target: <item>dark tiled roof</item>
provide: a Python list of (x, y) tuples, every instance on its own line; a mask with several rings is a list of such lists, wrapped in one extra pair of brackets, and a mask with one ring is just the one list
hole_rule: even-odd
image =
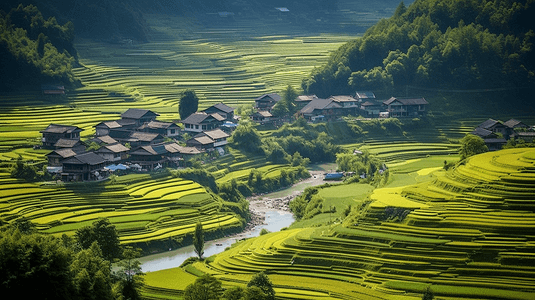
[(159, 134), (155, 133), (137, 132), (132, 132), (130, 136), (130, 138), (135, 139), (141, 141), (146, 141), (150, 142), (157, 139), (163, 139), (163, 137)]
[(394, 102), (397, 101), (398, 101), (404, 105), (423, 105), (430, 104), (423, 98), (403, 98), (391, 97), (391, 98), (383, 102), (385, 105), (389, 105)]
[(234, 111), (236, 109), (231, 107), (230, 107), (226, 105), (223, 103), (218, 103), (212, 106), (226, 113), (230, 113)]
[(54, 147), (59, 148), (72, 148), (78, 144), (81, 144), (79, 140), (67, 139), (60, 138), (54, 145)]
[(86, 152), (88, 153), (79, 154), (71, 158), (64, 162), (66, 164), (81, 164), (96, 165), (101, 164), (106, 162), (106, 160), (97, 154), (93, 152)]
[(202, 123), (205, 119), (209, 117), (210, 115), (201, 112), (197, 112), (192, 114), (182, 121), (182, 123), (194, 124), (198, 124)]
[(111, 128), (118, 128), (122, 127), (122, 125), (116, 121), (104, 121), (106, 122), (102, 122), (94, 126), (97, 127), (102, 127)]
[(260, 101), (267, 97), (271, 98), (272, 99), (276, 102), (280, 101), (282, 98), (281, 96), (275, 93), (268, 93), (270, 94), (265, 94), (255, 99), (255, 101)]
[(111, 137), (112, 136), (107, 135), (106, 136), (102, 136), (96, 137), (94, 138), (89, 140), (89, 142), (95, 142), (98, 144), (104, 143), (107, 144), (114, 144), (119, 142)]
[(63, 125), (57, 124), (51, 124), (44, 130), (39, 132), (44, 133), (59, 133), (57, 134), (71, 133), (77, 131), (82, 131), (84, 130), (76, 126)]
[(220, 129), (213, 129), (215, 130), (205, 131), (197, 136), (196, 134), (196, 137), (202, 134), (208, 136), (213, 139), (215, 140), (216, 139), (227, 138), (231, 135), (228, 135), (227, 133)]
[(316, 99), (320, 99), (315, 95), (299, 95), (295, 100), (295, 102), (306, 102), (311, 101)]
[(504, 125), (510, 128), (520, 127), (524, 127), (527, 128), (528, 126), (522, 122), (518, 120), (514, 119), (511, 119), (504, 123)]
[(100, 148), (101, 149), (94, 151), (98, 153), (103, 152), (110, 152), (115, 153), (128, 152), (130, 149), (123, 145), (119, 143), (114, 144), (110, 145), (105, 145)]
[(470, 133), (472, 134), (483, 138), (488, 137), (496, 137), (496, 134), (495, 134), (491, 131), (481, 127), (478, 127), (473, 131)]
[(497, 121), (492, 119), (488, 119), (488, 120), (484, 122), (477, 126), (480, 128), (488, 129), (494, 127), (492, 126), (496, 126), (498, 124), (503, 124), (499, 121)]
[(334, 108), (340, 108), (342, 107), (338, 104), (332, 99), (316, 99), (307, 104), (302, 110), (301, 108), (301, 113), (311, 113), (316, 109), (321, 110), (326, 108), (327, 106), (332, 104)]
[(148, 128), (155, 129), (167, 129), (173, 127), (178, 127), (175, 123), (171, 122), (153, 121), (150, 122), (141, 126), (140, 129)]
[(121, 118), (134, 119), (140, 119), (147, 115), (148, 114), (152, 116), (153, 117), (159, 116), (159, 114), (158, 114), (146, 109), (139, 109), (131, 108), (129, 109), (121, 115)]
[(51, 152), (46, 155), (47, 156), (52, 156), (57, 155), (65, 159), (66, 158), (72, 157), (78, 154), (72, 149), (68, 148), (63, 148), (65, 149), (58, 149)]

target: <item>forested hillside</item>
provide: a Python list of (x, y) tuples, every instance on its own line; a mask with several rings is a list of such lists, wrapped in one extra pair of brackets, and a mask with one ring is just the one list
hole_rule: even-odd
[(407, 86), (413, 86), (440, 89), (504, 89), (525, 92), (524, 88), (532, 86), (534, 82), (533, 45), (535, 38), (531, 20), (535, 13), (533, 0), (514, 1), (504, 0), (417, 0), (408, 7), (401, 3), (391, 18), (383, 20), (367, 30), (364, 36), (348, 43), (337, 50), (325, 66), (315, 69), (310, 76), (301, 83), (305, 93), (326, 97), (335, 94), (347, 94), (359, 90), (371, 89), (387, 96), (396, 91), (404, 91)]
[(76, 51), (73, 44), (74, 38), (74, 25), (70, 22), (60, 26), (54, 17), (45, 19), (39, 10), (34, 6), (25, 6), (20, 5), (6, 14), (0, 14), (0, 59), (2, 67), (0, 74), (0, 90), (10, 90), (30, 86), (34, 87), (41, 83), (53, 82), (57, 83), (70, 84), (75, 82), (72, 68), (76, 58)]

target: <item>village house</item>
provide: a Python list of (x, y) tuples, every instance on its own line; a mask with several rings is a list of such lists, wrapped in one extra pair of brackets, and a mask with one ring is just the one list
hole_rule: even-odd
[(133, 130), (136, 126), (136, 121), (131, 119), (118, 119), (120, 120), (111, 121), (107, 121), (101, 122), (94, 126), (95, 128), (95, 133), (96, 137), (109, 135), (110, 131), (113, 130)]
[(108, 135), (103, 135), (105, 136), (98, 136), (88, 140), (87, 143), (90, 144), (94, 142), (95, 143), (99, 145), (109, 145), (118, 143), (119, 142)]
[(355, 99), (359, 100), (357, 101), (359, 102), (363, 102), (373, 100), (377, 99), (376, 98), (375, 94), (371, 91), (357, 91), (355, 94)]
[(104, 145), (97, 150), (93, 151), (97, 154), (104, 158), (106, 161), (111, 162), (121, 162), (126, 160), (128, 156), (130, 149), (123, 145), (119, 143), (115, 143), (117, 144), (108, 145)]
[(165, 137), (175, 137), (179, 136), (180, 132), (180, 127), (174, 123), (173, 122), (151, 121), (149, 122), (144, 124), (138, 128), (138, 131), (146, 132), (151, 133), (156, 133), (161, 135)]
[(524, 131), (529, 130), (529, 126), (526, 124), (518, 120), (514, 119), (511, 119), (502, 124), (514, 131), (515, 129)]
[(105, 173), (104, 168), (106, 160), (93, 152), (88, 152), (86, 153), (78, 154), (70, 158), (63, 161), (62, 168), (63, 166), (61, 175), (63, 181), (81, 181), (96, 180), (104, 178)]
[(214, 144), (215, 142), (213, 139), (208, 136), (204, 135), (200, 135), (202, 136), (197, 136), (192, 138), (185, 142), (188, 147), (194, 147), (200, 150), (209, 150), (215, 148)]
[(331, 98), (327, 99), (316, 99), (312, 101), (299, 111), (298, 114), (306, 119), (310, 121), (314, 121), (316, 119), (329, 120), (333, 120), (342, 115), (342, 108), (340, 104), (339, 104)]
[(262, 124), (263, 124), (271, 123), (277, 119), (268, 111), (257, 111), (251, 115), (251, 119), (256, 122)]
[(56, 168), (61, 167), (62, 167), (64, 161), (69, 158), (76, 156), (78, 153), (73, 150), (74, 149), (67, 148), (63, 148), (65, 149), (58, 149), (54, 150), (47, 154), (46, 155), (48, 162), (48, 167)]
[(426, 114), (426, 107), (429, 103), (423, 98), (405, 98), (391, 97), (391, 98), (383, 102), (387, 112), (388, 112), (390, 117), (417, 117), (422, 116)]
[(296, 98), (294, 101), (296, 105), (298, 110), (302, 109), (304, 107), (312, 101), (315, 100), (320, 99), (315, 95), (301, 95), (297, 97)]
[(198, 133), (204, 131), (211, 130), (219, 127), (224, 123), (225, 118), (218, 114), (219, 113), (208, 114), (201, 112), (197, 112), (192, 114), (182, 121), (184, 125), (184, 131), (189, 132), (194, 132)]
[(366, 100), (365, 102), (361, 103), (360, 107), (361, 113), (364, 117), (370, 118), (374, 118), (379, 117), (381, 112), (382, 112), (383, 106), (381, 102), (373, 100)]
[(230, 135), (220, 129), (215, 129), (213, 130), (207, 131), (200, 133), (195, 136), (196, 137), (208, 136), (210, 138), (214, 141), (213, 146), (216, 147), (222, 147), (228, 144), (227, 140)]
[(148, 145), (140, 146), (130, 151), (130, 162), (133, 164), (137, 164), (142, 167), (142, 169), (150, 171), (165, 166), (167, 160), (166, 158), (167, 150), (164, 144), (159, 144), (157, 145)]
[(81, 140), (76, 140), (60, 138), (54, 145), (55, 150), (56, 149), (61, 149), (68, 148), (73, 150), (78, 153), (85, 151), (86, 146), (85, 145)]
[(281, 96), (275, 93), (268, 93), (270, 94), (265, 94), (259, 97), (254, 100), (255, 102), (254, 108), (258, 110), (259, 111), (271, 111), (276, 103), (280, 101), (282, 99)]
[(124, 145), (128, 143), (133, 148), (139, 146), (145, 145), (162, 143), (164, 141), (164, 137), (158, 133), (142, 132), (137, 131), (117, 130), (110, 130), (110, 136)]
[(202, 111), (203, 112), (209, 115), (212, 114), (216, 113), (223, 117), (226, 121), (233, 122), (234, 122), (234, 110), (236, 109), (228, 106), (223, 103), (218, 103)]
[(76, 126), (74, 126), (55, 124), (50, 124), (45, 130), (39, 131), (42, 135), (42, 144), (45, 149), (54, 149), (57, 142), (61, 139), (75, 140), (78, 141), (80, 140), (80, 133), (84, 130)]
[(485, 129), (499, 135), (503, 138), (507, 140), (511, 134), (512, 134), (513, 130), (505, 125), (500, 121), (495, 120), (491, 119), (488, 119), (482, 123), (477, 126), (477, 128), (480, 128)]
[(181, 167), (185, 167), (187, 162), (196, 155), (201, 154), (201, 151), (194, 147), (185, 147), (181, 146), (175, 142), (164, 143), (164, 146), (167, 152), (167, 158), (170, 164), (174, 166)]
[(148, 123), (155, 120), (159, 115), (160, 114), (158, 114), (146, 109), (136, 109), (130, 108), (125, 112), (121, 115), (121, 119), (124, 120), (134, 121), (135, 122), (135, 126), (138, 127), (144, 124), (144, 123)]

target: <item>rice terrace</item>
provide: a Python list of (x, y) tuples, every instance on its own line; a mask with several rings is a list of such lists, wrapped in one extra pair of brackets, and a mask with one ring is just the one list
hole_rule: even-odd
[[(353, 0), (317, 1), (185, 1), (77, 1), (71, 2), (36, 0), (19, 2), (10, 0), (0, 5), (0, 260), (0, 292), (26, 298), (59, 299), (292, 299), (296, 300), (329, 299), (535, 299), (535, 111), (532, 98), (535, 86), (533, 1), (383, 0), (369, 2)], [(274, 233), (258, 227), (274, 222), (266, 212), (289, 213), (292, 224)], [(149, 261), (169, 257), (169, 263), (155, 271), (144, 271), (139, 259)], [(205, 256), (205, 240), (215, 244), (217, 254)], [(175, 254), (192, 252), (191, 257), (177, 263), (171, 259)]]

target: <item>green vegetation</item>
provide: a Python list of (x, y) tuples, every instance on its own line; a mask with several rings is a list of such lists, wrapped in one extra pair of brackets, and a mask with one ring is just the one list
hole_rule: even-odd
[(195, 226), (195, 230), (193, 236), (193, 244), (195, 251), (195, 252), (199, 258), (200, 259), (202, 259), (204, 252), (204, 233), (202, 225), (202, 223), (198, 222)]
[[(331, 57), (327, 64), (314, 70), (309, 77), (301, 83), (305, 93), (326, 97), (333, 94), (347, 94), (357, 90), (373, 90), (378, 94), (388, 97), (394, 92), (399, 93), (408, 86), (416, 87), (416, 92), (429, 89), (438, 90), (466, 90), (506, 88), (511, 96), (506, 98), (508, 103), (523, 104), (522, 95), (529, 95), (530, 91), (521, 89), (533, 85), (535, 67), (529, 58), (533, 53), (533, 41), (534, 35), (528, 19), (535, 12), (531, 1), (518, 1), (513, 5), (506, 1), (432, 1), (416, 1), (408, 7), (401, 3), (391, 18), (382, 20), (367, 30), (363, 37), (352, 41), (339, 48)], [(483, 105), (491, 109), (487, 96), (476, 102), (473, 95), (461, 97), (460, 101), (451, 98), (445, 103), (436, 103), (437, 107), (447, 108), (447, 103), (452, 104), (465, 102), (473, 108)], [(496, 104), (503, 103), (501, 98)], [(436, 101), (444, 102), (444, 98)]]
[(183, 120), (187, 118), (191, 114), (196, 112), (198, 108), (198, 104), (199, 100), (197, 96), (193, 90), (185, 90), (180, 98), (179, 105), (179, 109), (178, 111), (181, 119)]
[(58, 24), (55, 18), (45, 19), (39, 10), (34, 5), (24, 6), (20, 4), (17, 8), (13, 8), (6, 14), (0, 12), (0, 56), (2, 56), (2, 72), (0, 72), (0, 87), (3, 91), (10, 90), (19, 90), (23, 87), (34, 89), (39, 89), (38, 84), (53, 82), (72, 85), (76, 81), (72, 70), (77, 54), (73, 44), (74, 38), (74, 25), (69, 21), (63, 26)]

